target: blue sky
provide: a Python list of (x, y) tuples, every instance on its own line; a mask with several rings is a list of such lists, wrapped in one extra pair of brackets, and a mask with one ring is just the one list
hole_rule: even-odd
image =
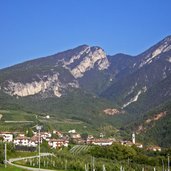
[(135, 55), (145, 50), (168, 35), (171, 35), (171, 0), (167, 0), (163, 1), (159, 0), (0, 0), (0, 68), (3, 68), (24, 61), (52, 54), (78, 46), (82, 44), (95, 45), (102, 47), (106, 52), (106, 53), (111, 55), (120, 52)]

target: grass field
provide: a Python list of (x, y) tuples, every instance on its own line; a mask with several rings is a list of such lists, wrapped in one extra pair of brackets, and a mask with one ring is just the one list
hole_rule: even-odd
[(25, 132), (29, 128), (33, 128), (38, 124), (43, 126), (43, 130), (46, 131), (59, 130), (64, 132), (68, 132), (70, 130), (74, 129), (79, 132), (82, 133), (88, 133), (94, 135), (99, 135), (99, 132), (104, 131), (107, 136), (107, 132), (113, 132), (110, 134), (113, 134), (117, 130), (112, 127), (111, 127), (107, 130), (106, 131), (106, 127), (102, 126), (100, 128), (93, 125), (82, 120), (70, 118), (71, 119), (61, 118), (59, 117), (54, 115), (50, 115), (50, 117), (48, 120), (45, 116), (47, 115), (45, 114), (46, 113), (37, 115), (34, 113), (29, 113), (17, 110), (0, 110), (0, 118), (1, 116), (0, 123), (0, 131), (14, 131)]
[(0, 171), (28, 171), (28, 170), (14, 167), (12, 166), (7, 166), (7, 167), (6, 169), (4, 165), (2, 166), (0, 166)]
[(20, 111), (8, 110), (0, 110), (0, 113), (2, 116), (1, 120), (6, 121), (34, 121), (36, 118), (37, 117), (33, 114)]
[(46, 115), (42, 115), (36, 116), (36, 114), (24, 112), (23, 111), (7, 110), (0, 110), (0, 117), (1, 115), (0, 124), (0, 131), (24, 131), (27, 129), (32, 127), (39, 123), (39, 124), (43, 125), (44, 130), (48, 130), (51, 131), (54, 129), (62, 130), (63, 131), (67, 131), (72, 129), (76, 129), (78, 131), (87, 132), (92, 132), (95, 130), (89, 125), (79, 120), (71, 119), (67, 119), (61, 118), (63, 119), (53, 116), (51, 116), (50, 119), (46, 119), (45, 116)]
[(26, 129), (33, 126), (37, 120), (36, 119), (36, 115), (31, 113), (21, 112), (23, 111), (9, 110), (0, 110), (1, 119), (0, 122), (0, 131), (24, 131), (23, 128), (27, 128)]

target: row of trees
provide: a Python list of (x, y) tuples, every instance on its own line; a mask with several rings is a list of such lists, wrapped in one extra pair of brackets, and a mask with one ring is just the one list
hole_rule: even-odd
[(111, 146), (106, 146), (104, 147), (96, 146), (89, 151), (90, 154), (98, 158), (104, 158), (119, 161), (126, 161), (126, 159), (129, 163), (133, 163), (153, 166), (162, 166), (163, 164), (167, 165), (167, 155), (169, 154), (169, 150), (161, 152), (151, 152), (141, 149), (138, 148), (134, 146), (133, 147), (129, 147), (118, 144), (114, 144)]

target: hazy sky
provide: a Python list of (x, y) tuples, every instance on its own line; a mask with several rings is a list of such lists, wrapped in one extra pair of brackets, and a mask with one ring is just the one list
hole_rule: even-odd
[(95, 45), (101, 46), (105, 50), (107, 54), (114, 54), (120, 52), (135, 55), (145, 50), (168, 35), (171, 35), (171, 0), (0, 0), (0, 68), (6, 67), (27, 60), (56, 53), (68, 49), (73, 48), (82, 44)]

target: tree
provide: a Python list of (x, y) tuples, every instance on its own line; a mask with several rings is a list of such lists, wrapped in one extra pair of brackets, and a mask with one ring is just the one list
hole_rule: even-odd
[(50, 146), (49, 146), (47, 141), (43, 140), (43, 141), (40, 147), (41, 147), (41, 152), (50, 152), (51, 148), (50, 150)]
[(3, 164), (4, 160), (4, 143), (0, 142), (0, 164)]
[(3, 142), (4, 140), (3, 136), (0, 136), (0, 142)]
[(94, 147), (90, 152), (93, 156), (98, 157), (102, 157), (117, 160), (124, 160), (130, 158), (130, 159), (137, 155), (136, 151), (133, 148), (125, 146), (118, 144), (112, 144), (114, 145), (102, 147), (98, 146)]
[(33, 132), (31, 128), (28, 128), (26, 135), (29, 137), (32, 137), (33, 136)]
[(82, 139), (87, 140), (88, 136), (88, 133), (82, 133), (81, 136)]

